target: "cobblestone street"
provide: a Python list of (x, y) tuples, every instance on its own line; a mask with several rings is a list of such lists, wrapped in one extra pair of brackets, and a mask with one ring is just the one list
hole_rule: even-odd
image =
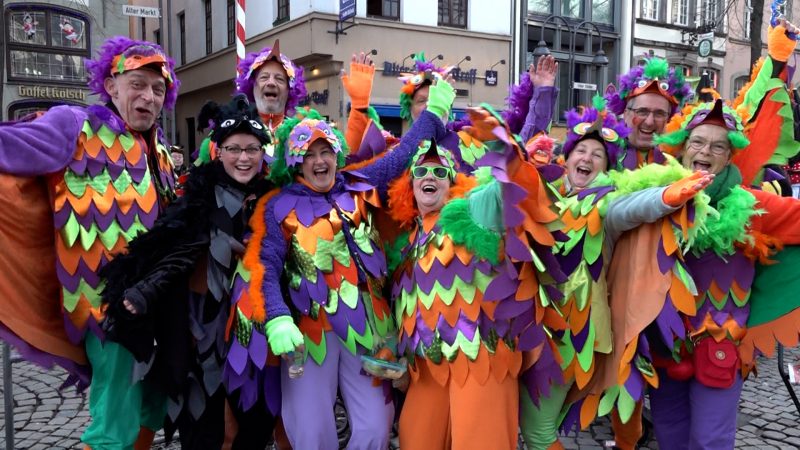
[[(76, 394), (73, 388), (60, 393), (58, 389), (66, 375), (60, 371), (47, 371), (25, 362), (14, 362), (13, 367), (13, 381), (15, 448), (35, 450), (80, 448), (80, 436), (89, 420), (86, 397)], [(759, 366), (759, 376), (746, 381), (740, 405), (739, 424), (737, 435), (737, 449), (800, 449), (800, 418), (778, 373), (776, 359), (761, 359)], [(612, 437), (609, 421), (602, 419), (576, 437), (562, 438), (566, 449), (602, 449)], [(797, 361), (800, 357), (800, 349), (786, 351), (785, 361)], [(177, 444), (165, 447), (162, 436), (157, 436), (155, 449), (180, 448)], [(4, 429), (0, 433), (0, 450), (5, 448)], [(657, 449), (657, 444), (651, 439), (644, 448)], [(2, 428), (4, 417), (0, 422)]]

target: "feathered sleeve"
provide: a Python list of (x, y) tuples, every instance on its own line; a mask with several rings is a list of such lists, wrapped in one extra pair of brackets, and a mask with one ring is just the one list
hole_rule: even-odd
[(76, 150), (76, 145), (87, 115), (83, 109), (70, 106), (57, 106), (35, 120), (8, 124), (0, 124), (0, 172), (23, 176), (35, 176), (53, 173), (65, 168), (71, 160)]

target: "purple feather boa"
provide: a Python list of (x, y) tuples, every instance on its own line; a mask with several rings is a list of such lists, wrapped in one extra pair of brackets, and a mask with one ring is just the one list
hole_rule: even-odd
[(501, 113), (503, 119), (513, 132), (519, 132), (523, 127), (530, 108), (530, 101), (533, 95), (534, 87), (526, 71), (521, 75), (519, 84), (510, 87), (507, 102), (508, 108)]

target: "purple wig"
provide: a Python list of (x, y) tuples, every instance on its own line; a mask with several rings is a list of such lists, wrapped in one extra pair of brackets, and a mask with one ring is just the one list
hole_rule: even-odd
[(87, 59), (85, 63), (88, 76), (88, 86), (91, 92), (98, 95), (103, 102), (111, 102), (111, 97), (105, 89), (104, 83), (106, 78), (111, 77), (112, 62), (116, 56), (123, 54), (127, 57), (135, 55), (148, 56), (158, 53), (162, 53), (167, 61), (167, 67), (172, 79), (172, 83), (168, 84), (163, 107), (168, 110), (173, 109), (177, 98), (180, 82), (174, 72), (174, 61), (166, 55), (162, 48), (157, 44), (145, 41), (133, 40), (124, 36), (115, 36), (105, 41), (98, 51), (97, 59)]
[[(295, 107), (299, 105), (306, 97), (307, 93), (302, 66), (297, 66), (285, 55), (281, 53), (279, 62), (287, 73), (289, 89), (287, 100), (284, 112), (286, 116), (292, 116), (295, 112)], [(272, 47), (265, 47), (259, 52), (253, 52), (249, 53), (239, 62), (236, 80), (236, 93), (240, 93), (246, 95), (251, 102), (255, 101), (253, 94), (255, 79), (259, 69), (253, 69), (254, 62), (264, 63), (263, 58), (271, 53)]]
[(613, 112), (607, 110), (605, 98), (595, 94), (593, 99), (592, 106), (583, 108), (579, 111), (574, 109), (565, 113), (567, 125), (567, 132), (566, 139), (563, 145), (563, 151), (564, 159), (568, 158), (569, 154), (580, 141), (587, 138), (595, 138), (603, 144), (607, 154), (608, 164), (615, 164), (623, 150), (625, 139), (631, 131)]
[(656, 57), (645, 58), (645, 64), (634, 67), (618, 78), (618, 90), (610, 86), (606, 91), (605, 96), (608, 103), (608, 109), (615, 114), (619, 115), (623, 114), (628, 100), (638, 95), (649, 92), (657, 93), (669, 100), (672, 107), (672, 114), (679, 112), (682, 107), (694, 95), (690, 84), (686, 81), (681, 70), (670, 66), (666, 60)]

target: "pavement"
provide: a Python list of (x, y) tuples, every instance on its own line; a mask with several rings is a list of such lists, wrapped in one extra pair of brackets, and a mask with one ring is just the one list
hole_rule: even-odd
[[(40, 450), (52, 450), (81, 448), (80, 435), (90, 420), (86, 395), (77, 394), (73, 387), (59, 392), (59, 387), (66, 377), (65, 372), (55, 369), (50, 371), (20, 360), (12, 365), (14, 410), (13, 414), (15, 449)], [(736, 449), (800, 449), (800, 414), (796, 409), (778, 373), (776, 358), (760, 358), (758, 368), (758, 377), (752, 377), (745, 382), (740, 402)], [(613, 437), (608, 419), (599, 419), (588, 429), (575, 436), (561, 438), (566, 449), (603, 449), (611, 446)], [(176, 442), (169, 446), (163, 443), (163, 436), (158, 435), (153, 448), (161, 450), (180, 448)], [(791, 362), (800, 361), (800, 349), (786, 350), (785, 360)], [(5, 448), (4, 411), (0, 411), (0, 450)], [(641, 449), (658, 449), (657, 443), (651, 438)], [(800, 394), (800, 386), (795, 387)]]

